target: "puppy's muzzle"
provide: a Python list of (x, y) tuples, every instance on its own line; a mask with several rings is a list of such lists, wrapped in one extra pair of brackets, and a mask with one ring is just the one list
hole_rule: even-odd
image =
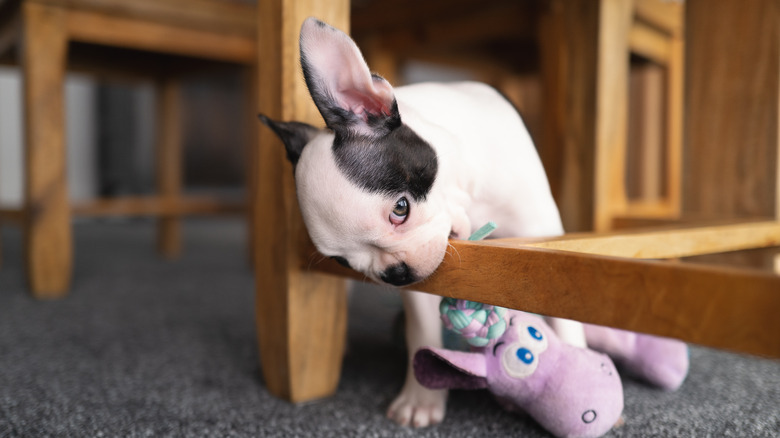
[(383, 272), (380, 275), (381, 280), (389, 284), (396, 286), (402, 286), (410, 284), (417, 280), (412, 271), (406, 263), (402, 262), (395, 265), (390, 266)]

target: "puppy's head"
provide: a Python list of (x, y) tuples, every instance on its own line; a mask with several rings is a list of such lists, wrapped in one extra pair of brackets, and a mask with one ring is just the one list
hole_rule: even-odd
[(443, 259), (452, 225), (436, 186), (438, 162), (434, 149), (403, 122), (390, 84), (382, 78), (371, 74), (356, 44), (344, 33), (311, 17), (302, 26), (300, 39), (302, 68), (308, 89), (328, 128), (324, 131), (299, 122), (275, 122), (261, 115), (261, 120), (275, 131), (285, 144), (288, 157), (293, 165), (300, 208), (312, 241), (322, 254), (329, 256), (375, 280), (399, 286), (419, 281), (432, 273)]

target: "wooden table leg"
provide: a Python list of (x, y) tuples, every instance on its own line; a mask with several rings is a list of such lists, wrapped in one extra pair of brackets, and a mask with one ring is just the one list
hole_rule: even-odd
[(682, 216), (730, 218), (773, 217), (780, 208), (780, 169), (778, 165), (780, 130), (780, 4), (773, 0), (751, 1), (749, 9), (732, 2), (724, 2), (717, 7), (705, 0), (685, 1), (685, 68), (687, 80), (685, 86), (685, 153)]
[[(247, 118), (244, 124), (246, 141), (244, 150), (245, 156), (245, 206), (244, 217), (246, 221), (247, 233), (247, 242), (254, 242), (255, 237), (254, 216), (255, 210), (250, 206), (255, 197), (255, 191), (257, 187), (258, 169), (258, 156), (259, 132), (257, 124), (258, 119), (256, 113), (259, 107), (258, 102), (258, 81), (259, 75), (256, 63), (244, 70), (242, 78), (246, 91), (244, 102), (244, 111)], [(247, 249), (249, 264), (254, 268), (255, 264), (253, 244), (248, 244)]]
[[(179, 82), (171, 78), (163, 78), (157, 84), (157, 152), (157, 188), (159, 194), (166, 202), (181, 201), (182, 171), (181, 100)], [(158, 251), (167, 258), (177, 258), (181, 251), (181, 223), (180, 216), (164, 216), (158, 220), (157, 233)]]
[(629, 60), (628, 39), (633, 1), (607, 0), (580, 2), (552, 0), (542, 12), (540, 27), (541, 59), (545, 107), (543, 134), (540, 154), (548, 174), (552, 190), (561, 211), (565, 229), (570, 232), (607, 228), (612, 207), (625, 199), (624, 184), (612, 184), (616, 180), (620, 181), (624, 165), (628, 64)]
[[(336, 389), (339, 379), (346, 332), (346, 297), (344, 280), (308, 271), (305, 267), (307, 258), (314, 255), (303, 250), (307, 237), (298, 209), (290, 164), (286, 162), (283, 147), (269, 130), (259, 127), (260, 128), (257, 185), (253, 201), (257, 326), (263, 373), (268, 390), (275, 395), (294, 402), (301, 402), (331, 395)], [(270, 0), (259, 2), (258, 20), (259, 40), (259, 110), (272, 118), (322, 123), (303, 83), (298, 62), (298, 36), (301, 24), (307, 16), (314, 15), (346, 31), (349, 24), (349, 2), (344, 0), (334, 2)]]
[(72, 265), (72, 235), (66, 174), (65, 128), (64, 113), (64, 79), (67, 45), (65, 30), (65, 13), (62, 9), (29, 2), (22, 4), (24, 22), (22, 52), (22, 66), (24, 86), (24, 106), (26, 143), (25, 154), (25, 211), (24, 221), (27, 274), (32, 294), (39, 298), (59, 297), (65, 294), (70, 284)]

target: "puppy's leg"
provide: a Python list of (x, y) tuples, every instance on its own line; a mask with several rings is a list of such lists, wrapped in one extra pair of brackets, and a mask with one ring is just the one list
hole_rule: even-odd
[(439, 305), (441, 297), (424, 293), (401, 290), (404, 307), (406, 322), (406, 339), (409, 358), (405, 383), (399, 395), (391, 404), (387, 413), (388, 417), (402, 425), (410, 425), (414, 427), (424, 427), (441, 422), (444, 418), (447, 394), (447, 390), (431, 390), (424, 387), (416, 380), (412, 366), (412, 362), (414, 355), (418, 349), (425, 346), (438, 348), (442, 347), (441, 328), (441, 322), (439, 316)]
[(566, 343), (577, 347), (586, 348), (587, 344), (583, 325), (579, 322), (560, 318), (548, 318), (550, 317), (544, 319), (556, 333), (561, 340)]

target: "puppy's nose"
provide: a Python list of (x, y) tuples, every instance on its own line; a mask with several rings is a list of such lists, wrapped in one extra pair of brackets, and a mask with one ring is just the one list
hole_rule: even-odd
[(385, 282), (397, 286), (403, 286), (414, 282), (415, 278), (407, 264), (403, 262), (388, 267), (385, 271), (380, 274), (380, 278)]

